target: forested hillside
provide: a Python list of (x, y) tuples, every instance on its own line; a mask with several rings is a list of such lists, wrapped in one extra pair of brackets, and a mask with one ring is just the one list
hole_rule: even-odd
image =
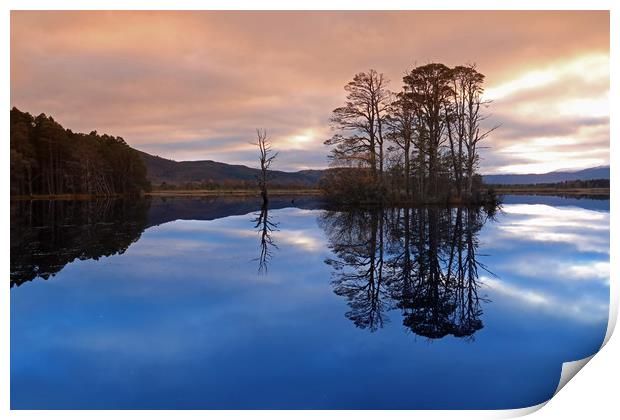
[(104, 134), (100, 136), (95, 130), (88, 134), (76, 133), (63, 127), (50, 116), (43, 114), (35, 117), (14, 107), (10, 113), (11, 195), (30, 195), (87, 194), (106, 195), (138, 193), (149, 189), (150, 185), (147, 179), (145, 166), (137, 151), (128, 146), (122, 138)]
[[(146, 165), (149, 179), (154, 189), (172, 189), (176, 188), (191, 189), (244, 188), (256, 188), (257, 180), (260, 170), (242, 165), (233, 165), (209, 160), (189, 161), (176, 161), (138, 151)], [(305, 170), (294, 172), (289, 172), (269, 170), (270, 184), (271, 188), (310, 188), (317, 187), (324, 171), (318, 170)]]

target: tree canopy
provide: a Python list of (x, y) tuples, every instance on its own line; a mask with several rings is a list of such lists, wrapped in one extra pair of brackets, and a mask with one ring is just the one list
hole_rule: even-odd
[(476, 173), (480, 162), (479, 145), (494, 129), (483, 129), (480, 124), (485, 118), (483, 111), (489, 103), (482, 99), (484, 76), (472, 65), (449, 67), (438, 62), (415, 67), (404, 75), (401, 92), (389, 92), (386, 78), (375, 70), (356, 74), (344, 88), (347, 93), (345, 104), (333, 110), (331, 121), (335, 134), (324, 143), (333, 146), (329, 159), (334, 168), (325, 177), (324, 188), (328, 195), (340, 201), (397, 201), (438, 202), (442, 201), (471, 202), (485, 201), (480, 195), (481, 177)]
[(133, 149), (120, 137), (116, 137), (105, 134), (101, 135), (94, 131), (88, 134), (76, 133), (63, 127), (50, 116), (42, 114), (35, 117), (14, 107), (11, 111), (10, 118), (11, 186), (11, 195), (31, 195), (86, 194), (101, 195), (134, 194), (150, 189), (150, 184), (147, 179), (146, 168), (137, 151)]

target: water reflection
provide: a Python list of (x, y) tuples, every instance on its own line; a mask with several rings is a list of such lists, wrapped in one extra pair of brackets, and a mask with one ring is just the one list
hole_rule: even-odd
[(479, 244), (477, 236), (485, 221), (494, 214), (494, 210), (484, 210), (480, 208), (429, 208), (393, 209), (376, 208), (338, 212), (328, 210), (320, 216), (319, 224), (325, 232), (334, 257), (324, 260), (332, 269), (332, 285), (336, 294), (345, 298), (350, 308), (346, 315), (357, 327), (375, 331), (387, 322), (386, 313), (393, 309), (400, 309), (403, 325), (416, 334), (435, 340), (448, 335), (470, 338), (483, 327), (481, 303), (484, 299), (479, 293), (479, 268), (489, 271), (476, 258)]
[[(484, 409), (517, 408), (540, 403), (555, 393), (563, 362), (589, 357), (599, 349), (607, 328), (609, 293), (609, 202), (541, 197), (507, 197), (496, 222), (490, 222), (485, 211), (474, 209), (360, 209), (356, 211), (327, 211), (311, 198), (273, 197), (266, 216), (279, 227), (269, 233), (279, 248), (268, 262), (268, 275), (256, 276), (265, 217), (256, 229), (254, 219), (261, 214), (260, 199), (208, 198), (151, 199), (136, 209), (137, 203), (48, 203), (12, 202), (11, 281), (56, 272), (54, 281), (34, 281), (11, 289), (11, 404), (13, 409), (157, 409), (262, 409), (266, 408), (377, 409)], [(486, 273), (481, 260), (498, 276)]]
[(259, 267), (258, 270), (259, 274), (266, 274), (268, 270), (268, 265), (269, 261), (272, 257), (272, 250), (278, 248), (274, 241), (272, 232), (277, 229), (278, 223), (269, 220), (269, 211), (267, 202), (263, 201), (260, 212), (253, 221), (255, 223), (254, 228), (258, 231), (260, 238), (260, 256), (256, 259), (259, 263)]
[[(23, 200), (11, 201), (11, 241), (10, 283), (11, 287), (39, 278), (46, 280), (54, 276), (72, 261), (94, 259), (124, 253), (131, 244), (139, 240), (143, 232), (148, 228), (177, 220), (213, 220), (236, 215), (245, 215), (259, 207), (258, 200), (238, 197), (206, 197), (202, 198), (154, 198), (79, 200)], [(268, 208), (261, 209), (261, 213), (254, 221), (257, 228), (261, 228), (261, 270), (265, 269), (271, 253), (269, 249), (275, 247), (270, 233), (278, 226), (268, 219)], [(281, 209), (292, 205), (308, 209), (317, 208), (321, 203), (311, 197), (275, 197), (269, 202), (272, 209)]]
[(46, 280), (60, 271), (69, 263), (75, 260), (98, 259), (103, 256), (122, 254), (130, 245), (138, 240), (147, 225), (147, 214), (150, 204), (145, 200), (97, 200), (93, 201), (19, 201), (11, 203), (10, 280), (11, 287), (16, 286), (39, 277)]
[[(478, 245), (477, 234), (491, 213), (478, 208), (378, 208), (343, 211), (324, 211), (319, 217), (319, 224), (325, 232), (332, 255), (324, 261), (332, 268), (332, 284), (334, 292), (347, 300), (349, 308), (345, 315), (359, 328), (376, 331), (388, 321), (387, 312), (393, 310), (401, 311), (403, 325), (416, 334), (433, 339), (451, 335), (458, 337), (470, 337), (483, 327), (478, 269), (485, 268), (476, 258)], [(161, 208), (175, 208), (171, 213), (178, 215), (178, 209), (190, 209), (191, 217), (196, 218), (195, 213), (186, 201), (178, 201), (173, 205), (167, 200), (161, 200), (153, 206), (150, 200), (65, 201), (43, 201), (17, 202), (12, 204), (11, 245), (11, 287), (38, 277), (48, 280), (73, 260), (97, 259), (101, 257), (124, 253), (130, 245), (139, 239), (143, 231), (153, 224), (152, 214), (156, 215), (156, 224), (166, 217)], [(276, 246), (273, 233), (278, 230), (278, 223), (271, 220), (268, 206), (263, 204), (253, 220), (253, 227), (259, 236), (258, 273), (266, 274)], [(211, 207), (232, 214), (240, 201), (232, 201)], [(207, 211), (202, 218), (218, 218), (219, 213), (212, 217)]]

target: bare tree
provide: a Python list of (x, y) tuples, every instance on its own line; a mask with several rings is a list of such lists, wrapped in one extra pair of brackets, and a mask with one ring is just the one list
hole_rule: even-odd
[(497, 126), (481, 133), (480, 123), (486, 118), (482, 111), (490, 102), (482, 100), (484, 75), (478, 72), (475, 65), (469, 64), (465, 66), (458, 66), (452, 69), (451, 82), (451, 94), (444, 108), (447, 130), (450, 146), (450, 152), (458, 195), (465, 186), (468, 195), (472, 194), (473, 181), (479, 162), (478, 143), (488, 136)]
[(402, 152), (403, 162), (403, 173), (406, 197), (410, 199), (411, 190), (410, 186), (411, 170), (411, 161), (412, 149), (416, 126), (414, 104), (410, 97), (401, 92), (397, 94), (395, 99), (391, 104), (389, 110), (389, 117), (387, 120), (389, 131), (389, 138), (397, 147)]
[(484, 77), (472, 64), (452, 68), (440, 63), (431, 63), (413, 68), (403, 78), (403, 90), (395, 95), (386, 89), (387, 81), (383, 75), (371, 70), (366, 73), (358, 73), (345, 87), (347, 94), (344, 106), (334, 109), (331, 118), (332, 128), (338, 131), (324, 143), (333, 147), (329, 156), (333, 169), (323, 178), (322, 188), (330, 198), (343, 202), (382, 202), (387, 199), (435, 203), (451, 201), (477, 203), (494, 200), (493, 195), (482, 195), (480, 176), (476, 174), (480, 160), (479, 143), (497, 127), (484, 131), (480, 124), (486, 117), (483, 112), (488, 103), (482, 99)]
[(260, 172), (258, 176), (258, 184), (264, 204), (268, 202), (268, 198), (267, 185), (269, 177), (269, 168), (279, 153), (273, 153), (271, 145), (267, 140), (267, 133), (265, 129), (257, 129), (257, 141), (254, 145), (258, 146), (259, 150)]
[(384, 153), (384, 133), (390, 94), (386, 87), (388, 82), (383, 74), (371, 69), (367, 72), (358, 73), (344, 88), (347, 93), (345, 105), (334, 110), (331, 118), (332, 128), (340, 132), (324, 142), (325, 144), (335, 146), (331, 152), (330, 159), (333, 164), (346, 166), (363, 165), (371, 168), (373, 179), (381, 179), (383, 175)]

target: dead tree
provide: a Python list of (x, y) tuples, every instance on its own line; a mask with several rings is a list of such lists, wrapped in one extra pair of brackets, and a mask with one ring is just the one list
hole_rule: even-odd
[(253, 144), (258, 146), (259, 150), (260, 172), (258, 176), (258, 184), (264, 204), (268, 202), (268, 198), (267, 185), (269, 177), (269, 168), (279, 153), (272, 153), (271, 145), (267, 140), (267, 132), (263, 129), (257, 129), (257, 142)]

